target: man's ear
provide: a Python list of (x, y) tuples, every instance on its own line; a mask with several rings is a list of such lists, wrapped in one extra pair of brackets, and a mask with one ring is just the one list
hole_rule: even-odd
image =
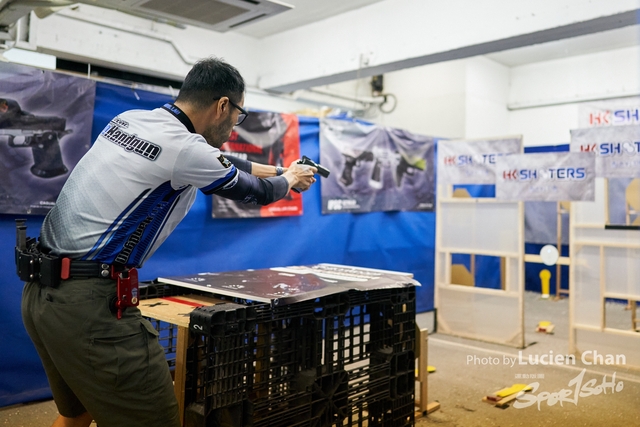
[(229, 101), (227, 97), (223, 97), (214, 101), (207, 111), (208, 116), (209, 115), (210, 119), (215, 121), (220, 120), (220, 118), (224, 116), (225, 112), (228, 108), (228, 101)]
[(219, 114), (224, 114), (227, 110), (229, 107), (229, 98), (225, 96), (222, 96), (217, 102), (217, 110)]

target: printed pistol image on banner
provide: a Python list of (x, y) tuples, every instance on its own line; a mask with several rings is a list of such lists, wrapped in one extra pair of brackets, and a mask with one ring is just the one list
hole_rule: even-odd
[(72, 133), (72, 129), (66, 129), (66, 119), (61, 117), (45, 116), (38, 116), (22, 110), (16, 100), (3, 98), (0, 93), (0, 140), (6, 141), (10, 147), (27, 147), (32, 149), (34, 163), (30, 170), (33, 175), (42, 178), (50, 178), (64, 174), (69, 170), (63, 163), (59, 142), (63, 136)]
[(434, 158), (435, 138), (418, 135), (399, 129), (384, 127), (368, 123), (338, 119), (323, 119), (320, 123), (320, 141), (321, 163), (336, 173), (328, 178), (322, 187), (323, 213), (386, 211), (432, 211), (434, 207), (435, 193)]
[(82, 156), (87, 152), (91, 145), (96, 82), (87, 79), (15, 64), (4, 64), (0, 69), (0, 213), (45, 215), (52, 208), (66, 180)]
[[(254, 162), (287, 168), (292, 162), (300, 157), (300, 141), (298, 120), (296, 115), (271, 112), (251, 112), (242, 124), (234, 128), (229, 140), (222, 145), (221, 150), (224, 155)], [(217, 218), (240, 218), (286, 216), (298, 216), (302, 214), (302, 202), (301, 195), (291, 191), (286, 197), (267, 206), (262, 206), (213, 196), (212, 217)]]

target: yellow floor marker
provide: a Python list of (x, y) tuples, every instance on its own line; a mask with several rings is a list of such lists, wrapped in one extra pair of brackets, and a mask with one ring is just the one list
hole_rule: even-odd
[(536, 331), (537, 332), (547, 333), (549, 334), (553, 333), (553, 329), (556, 327), (549, 321), (540, 321), (537, 326)]
[(545, 299), (549, 298), (550, 282), (551, 274), (549, 270), (545, 269), (544, 269), (540, 271), (539, 276), (541, 280), (542, 298)]
[(511, 402), (517, 398), (520, 392), (527, 392), (532, 390), (532, 387), (525, 384), (515, 384), (510, 387), (502, 389), (497, 391), (492, 394), (485, 396), (482, 400), (495, 406), (500, 407), (505, 407)]
[[(430, 373), (434, 373), (436, 370), (437, 369), (433, 366), (429, 365), (427, 367), (427, 372)], [(416, 367), (415, 372), (415, 376), (418, 377), (419, 373), (419, 371)]]
[(523, 390), (528, 391), (529, 391), (533, 388), (525, 384), (515, 384), (510, 387), (502, 389), (496, 392), (494, 395), (501, 398), (506, 397), (512, 394), (517, 393)]

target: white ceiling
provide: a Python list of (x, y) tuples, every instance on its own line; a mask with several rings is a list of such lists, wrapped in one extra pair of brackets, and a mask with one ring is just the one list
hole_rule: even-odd
[(325, 19), (346, 12), (385, 0), (277, 0), (278, 2), (288, 4), (294, 6), (294, 8), (258, 22), (241, 27), (233, 31), (257, 38), (261, 38)]
[(635, 25), (613, 30), (551, 42), (535, 45), (489, 54), (485, 56), (502, 64), (511, 67), (537, 62), (545, 61), (586, 54), (640, 45), (640, 25)]
[[(619, 29), (510, 50), (485, 55), (489, 58), (509, 67), (591, 53), (640, 45), (640, 25), (636, 25)], [(264, 20), (239, 28), (233, 31), (252, 37), (262, 38), (325, 19), (352, 10), (364, 7), (384, 0), (281, 0), (295, 8)]]

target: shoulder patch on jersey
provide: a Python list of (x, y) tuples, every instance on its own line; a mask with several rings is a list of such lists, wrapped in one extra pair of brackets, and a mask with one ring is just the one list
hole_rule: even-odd
[(232, 165), (232, 163), (221, 154), (220, 154), (218, 158), (218, 159), (222, 165), (226, 168), (230, 168)]

